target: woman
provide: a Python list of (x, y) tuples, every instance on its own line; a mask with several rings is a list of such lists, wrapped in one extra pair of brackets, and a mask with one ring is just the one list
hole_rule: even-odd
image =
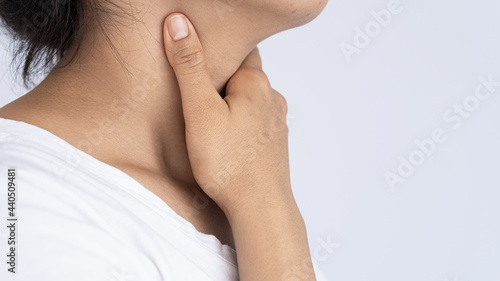
[(9, 262), (1, 274), (16, 280), (212, 280), (251, 280), (314, 280), (304, 223), (291, 192), (287, 150), (286, 105), (282, 96), (271, 88), (262, 68), (256, 45), (270, 35), (311, 21), (325, 6), (326, 0), (250, 0), (215, 0), (83, 1), (79, 0), (23, 1), (0, 1), (0, 13), (6, 25), (25, 45), (26, 61), (22, 77), (28, 82), (37, 58), (62, 57), (42, 82), (23, 96), (0, 109), (0, 169), (9, 172), (11, 187), (8, 200), (16, 202), (12, 218), (20, 218), (8, 233), (16, 243), (7, 249)]

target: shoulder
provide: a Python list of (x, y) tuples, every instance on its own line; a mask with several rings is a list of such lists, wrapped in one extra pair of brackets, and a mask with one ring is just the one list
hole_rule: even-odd
[[(152, 263), (147, 262), (136, 255), (117, 238), (117, 233), (110, 225), (109, 218), (117, 218), (118, 211), (103, 213), (109, 198), (102, 199), (95, 190), (103, 185), (96, 179), (88, 176), (78, 165), (75, 155), (71, 155), (71, 148), (42, 131), (22, 122), (0, 118), (0, 182), (11, 182), (12, 200), (11, 209), (17, 221), (13, 222), (15, 226), (6, 235), (15, 237), (14, 244), (8, 246), (13, 247), (16, 257), (13, 265), (16, 271), (16, 280), (26, 281), (31, 280), (49, 281), (70, 280), (160, 280)], [(5, 268), (0, 273), (0, 280), (10, 280), (9, 273)], [(7, 187), (3, 186), (0, 191), (5, 194)], [(145, 267), (148, 271), (141, 271), (141, 267)]]

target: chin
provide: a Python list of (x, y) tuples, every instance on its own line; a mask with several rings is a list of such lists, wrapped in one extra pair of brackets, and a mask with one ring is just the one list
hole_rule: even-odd
[(328, 1), (329, 0), (253, 0), (255, 1), (259, 1), (264, 8), (271, 16), (277, 26), (282, 26), (282, 29), (287, 29), (296, 27), (308, 23), (317, 17), (325, 7)]

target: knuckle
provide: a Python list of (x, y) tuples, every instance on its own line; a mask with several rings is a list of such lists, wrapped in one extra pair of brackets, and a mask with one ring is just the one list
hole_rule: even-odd
[(249, 84), (260, 89), (266, 89), (270, 88), (270, 85), (269, 80), (267, 76), (264, 72), (261, 71), (256, 69), (246, 68), (247, 69), (242, 69), (237, 72), (235, 76), (235, 79), (239, 81), (244, 81)]
[(174, 64), (178, 69), (178, 70), (182, 72), (181, 74), (188, 74), (193, 73), (199, 71), (203, 69), (205, 64), (203, 53), (203, 50), (200, 48), (196, 48), (184, 47), (174, 52)]
[(286, 114), (288, 111), (288, 105), (286, 99), (281, 93), (277, 92), (276, 93), (277, 97), (279, 106), (282, 112), (284, 112)]

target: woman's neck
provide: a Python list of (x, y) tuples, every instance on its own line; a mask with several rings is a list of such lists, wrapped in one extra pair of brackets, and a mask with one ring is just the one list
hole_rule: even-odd
[[(84, 132), (79, 148), (90, 154), (97, 154), (112, 147), (116, 148), (111, 154), (102, 157), (140, 167), (185, 182), (193, 182), (184, 136), (184, 124), (179, 89), (173, 72), (169, 65), (163, 44), (163, 22), (168, 12), (150, 11), (140, 17), (145, 24), (137, 23), (120, 28), (120, 33), (108, 32), (116, 49), (116, 54), (101, 36), (84, 42), (73, 62), (64, 68), (53, 70), (41, 84), (28, 94), (40, 102), (32, 102), (44, 108), (51, 116), (58, 116), (59, 122), (70, 122), (79, 126)], [(205, 50), (207, 60), (214, 84), (218, 90), (222, 89), (227, 81), (259, 40), (245, 31), (236, 32), (236, 23), (229, 24), (229, 17), (224, 25), (213, 21), (206, 23), (201, 15), (188, 16), (193, 20)], [(60, 64), (64, 64), (70, 55), (66, 55)], [(63, 123), (56, 127), (64, 127)], [(121, 64), (117, 55), (122, 59)]]
[[(0, 117), (27, 122), (51, 132), (92, 156), (129, 174), (169, 204), (174, 210), (193, 223), (199, 231), (216, 235), (223, 243), (233, 245), (230, 228), (221, 210), (214, 204), (209, 204), (194, 180), (186, 147), (181, 100), (176, 78), (168, 63), (163, 43), (163, 23), (167, 15), (176, 12), (184, 13), (192, 22), (201, 40), (214, 86), (220, 91), (250, 52), (259, 42), (277, 32), (303, 24), (315, 17), (326, 4), (326, 0), (278, 1), (229, 1), (140, 0), (131, 2), (144, 5), (132, 13), (136, 19), (116, 18), (117, 22), (108, 25), (107, 35), (115, 48), (111, 50), (105, 37), (86, 38), (72, 63), (63, 68), (56, 67), (35, 89), (0, 109)], [(65, 65), (74, 50), (74, 45), (58, 65)], [(98, 30), (94, 24), (89, 30)]]

